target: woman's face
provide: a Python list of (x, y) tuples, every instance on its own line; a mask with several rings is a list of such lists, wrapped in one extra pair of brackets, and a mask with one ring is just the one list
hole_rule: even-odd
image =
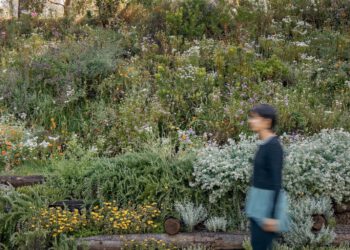
[(250, 128), (253, 132), (258, 132), (264, 130), (269, 130), (271, 127), (271, 119), (264, 118), (255, 113), (251, 112), (248, 119), (248, 123)]

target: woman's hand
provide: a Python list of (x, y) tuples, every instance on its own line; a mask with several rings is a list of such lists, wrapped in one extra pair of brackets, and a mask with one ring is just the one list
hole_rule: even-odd
[(277, 232), (278, 230), (278, 220), (274, 219), (265, 219), (263, 225), (263, 230), (269, 232)]

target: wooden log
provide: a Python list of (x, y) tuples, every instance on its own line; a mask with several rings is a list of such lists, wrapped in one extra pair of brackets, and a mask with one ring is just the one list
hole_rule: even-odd
[[(112, 249), (117, 250), (124, 246), (127, 241), (130, 245), (131, 240), (140, 244), (146, 240), (152, 238), (156, 240), (162, 240), (162, 241), (177, 247), (187, 247), (191, 245), (196, 245), (200, 244), (212, 247), (212, 249), (243, 249), (242, 244), (245, 238), (249, 236), (249, 234), (244, 232), (226, 233), (211, 233), (208, 232), (204, 233), (182, 233), (172, 236), (165, 234), (135, 234), (121, 235), (99, 236), (78, 239), (78, 249), (84, 249), (83, 247), (87, 246), (89, 250), (110, 250)], [(350, 242), (350, 225), (337, 225), (335, 229), (336, 238), (332, 245), (338, 245), (345, 242)]]
[(346, 212), (344, 213), (340, 213), (335, 215), (336, 222), (337, 226), (338, 224), (343, 225), (348, 224), (346, 225), (350, 225), (350, 212)]
[(337, 225), (335, 229), (336, 237), (333, 243), (335, 245), (339, 245), (345, 242), (345, 243), (349, 243), (350, 241), (350, 225)]
[(81, 249), (85, 246), (90, 250), (115, 250), (123, 248), (125, 249), (125, 243), (142, 244), (147, 239), (161, 240), (161, 241), (170, 246), (175, 246), (181, 248), (187, 247), (195, 244), (196, 245), (200, 244), (212, 247), (212, 249), (220, 249), (224, 250), (233, 249), (243, 249), (242, 244), (245, 238), (248, 237), (248, 234), (239, 232), (235, 233), (221, 233), (203, 232), (201, 233), (180, 233), (172, 236), (167, 234), (133, 234), (121, 235), (99, 236), (90, 237), (86, 238), (82, 238), (78, 240), (79, 249)]
[(75, 211), (73, 210), (78, 209), (80, 212), (83, 208), (87, 207), (86, 206), (83, 200), (64, 200), (62, 201), (58, 201), (53, 203), (48, 206), (51, 207), (59, 207), (63, 209), (66, 208), (70, 211)]
[(315, 231), (320, 231), (323, 225), (326, 225), (326, 220), (324, 216), (322, 215), (316, 214), (312, 216), (313, 218), (314, 223), (312, 229)]
[(180, 232), (181, 224), (180, 220), (179, 220), (175, 218), (169, 218), (164, 221), (164, 229), (167, 234), (172, 235), (178, 234)]
[(11, 185), (14, 187), (30, 186), (33, 185), (38, 184), (42, 184), (44, 181), (44, 176), (38, 175), (34, 175), (30, 176), (0, 176), (0, 184)]
[(350, 202), (342, 204), (335, 204), (334, 206), (334, 210), (335, 214), (338, 214), (350, 212)]

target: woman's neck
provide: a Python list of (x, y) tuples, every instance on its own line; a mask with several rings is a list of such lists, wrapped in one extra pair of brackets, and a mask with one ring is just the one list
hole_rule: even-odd
[(268, 138), (276, 135), (275, 133), (270, 130), (261, 130), (263, 131), (259, 131), (259, 138), (262, 140), (264, 140)]

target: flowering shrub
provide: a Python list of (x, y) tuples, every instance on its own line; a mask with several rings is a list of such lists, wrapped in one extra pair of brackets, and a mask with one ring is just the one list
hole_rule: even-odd
[[(338, 202), (346, 201), (350, 199), (350, 191), (348, 187), (350, 186), (349, 166), (350, 158), (350, 133), (342, 130), (322, 130), (322, 132), (313, 136), (300, 139), (290, 136), (284, 140), (287, 144), (285, 146), (286, 155), (284, 173), (284, 187), (292, 197), (309, 196), (324, 196), (331, 197)], [(194, 185), (199, 185), (202, 189), (210, 192), (210, 201), (214, 202), (231, 190), (238, 190), (245, 193), (249, 183), (249, 179), (252, 172), (250, 159), (252, 158), (257, 147), (256, 142), (258, 141), (253, 137), (242, 137), (240, 142), (231, 141), (227, 145), (220, 147), (214, 144), (208, 146), (199, 151), (194, 166), (193, 174), (195, 178)]]
[(170, 7), (170, 10), (166, 12), (166, 29), (169, 34), (174, 35), (181, 35), (185, 37), (192, 38), (200, 37), (204, 35), (220, 37), (221, 36), (228, 35), (233, 31), (235, 23), (234, 18), (237, 12), (236, 8), (228, 1), (189, 0), (183, 1), (173, 1)]
[(130, 208), (126, 209), (122, 209), (118, 208), (115, 202), (104, 202), (102, 207), (96, 206), (92, 209), (90, 221), (93, 228), (98, 229), (103, 232), (116, 234), (119, 233), (143, 233), (151, 231), (158, 227), (154, 220), (154, 219), (160, 215), (159, 209), (155, 207), (155, 202), (151, 205), (137, 206), (136, 209)]
[[(62, 144), (59, 136), (45, 135), (36, 136), (34, 132), (28, 129), (26, 129), (22, 123), (13, 121), (13, 117), (4, 115), (0, 121), (0, 164), (3, 164), (7, 170), (8, 170), (15, 166), (19, 165), (25, 161), (45, 160), (52, 158), (58, 159), (63, 155)], [(54, 124), (54, 120), (52, 120), (52, 124)]]
[(349, 174), (350, 166), (350, 133), (342, 130), (323, 130), (322, 132), (295, 142), (288, 145), (287, 150), (288, 154), (286, 158), (286, 167), (284, 172), (285, 180), (285, 187), (292, 196), (314, 196), (318, 197), (323, 196), (331, 197), (338, 202), (350, 200), (350, 178)]
[[(199, 107), (203, 99), (207, 97), (212, 92), (215, 82), (213, 78), (208, 75), (205, 68), (196, 66), (189, 64), (177, 68), (176, 72), (173, 72), (169, 69), (162, 66), (158, 66), (158, 71), (155, 75), (157, 84), (159, 85), (157, 93), (161, 101), (162, 105), (168, 109), (172, 117), (176, 120), (182, 118), (190, 122), (195, 114), (195, 108)], [(187, 114), (183, 114), (183, 110), (187, 110)], [(202, 84), (197, 85), (198, 81)]]
[(153, 230), (158, 227), (158, 224), (153, 220), (160, 215), (160, 211), (155, 206), (155, 204), (140, 206), (133, 208), (122, 209), (117, 206), (115, 201), (111, 202), (105, 202), (100, 206), (96, 206), (89, 212), (83, 209), (80, 213), (76, 208), (74, 211), (59, 208), (54, 208), (42, 209), (28, 221), (27, 226), (31, 231), (44, 229), (49, 231), (54, 238), (62, 234), (77, 234), (81, 231), (86, 231), (91, 230), (93, 233), (97, 231), (101, 233), (118, 234), (148, 232)]
[(87, 226), (88, 221), (87, 220), (86, 211), (84, 210), (81, 214), (77, 208), (73, 212), (60, 208), (61, 207), (53, 208), (52, 207), (48, 209), (43, 209), (39, 210), (39, 215), (32, 217), (30, 221), (28, 222), (29, 230), (34, 230), (45, 229), (51, 232), (52, 236), (55, 237), (61, 234), (67, 234), (75, 232)]
[(256, 137), (249, 137), (241, 135), (240, 142), (236, 142), (230, 139), (228, 144), (221, 147), (214, 143), (210, 144), (206, 147), (198, 152), (197, 158), (194, 164), (194, 170), (193, 174), (195, 178), (194, 186), (200, 186), (202, 189), (210, 192), (209, 199), (213, 203), (226, 194), (226, 193), (234, 188), (242, 192), (246, 192), (248, 185), (252, 169), (250, 159), (252, 159), (254, 152), (256, 149)]

